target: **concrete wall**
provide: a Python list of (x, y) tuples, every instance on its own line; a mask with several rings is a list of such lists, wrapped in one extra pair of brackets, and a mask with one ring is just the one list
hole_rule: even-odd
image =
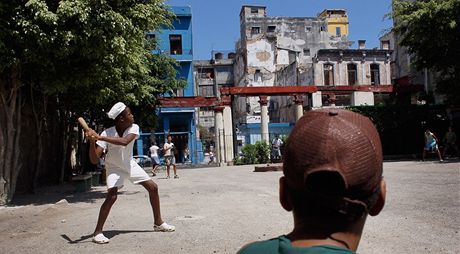
[[(347, 48), (351, 45), (346, 36), (337, 37), (331, 36), (327, 31), (327, 22), (324, 18), (312, 17), (268, 17), (265, 6), (243, 6), (240, 13), (240, 40), (237, 44), (237, 56), (235, 66), (235, 86), (262, 86), (285, 85), (310, 85), (314, 82), (313, 71), (313, 58), (319, 49), (340, 48)], [(260, 108), (257, 98), (247, 98), (245, 99), (236, 99), (237, 103), (236, 117), (238, 122), (242, 122), (241, 118), (248, 114), (259, 114)], [(292, 98), (277, 96), (271, 104), (281, 107), (272, 111), (280, 110), (279, 115), (284, 116), (280, 121), (295, 119), (294, 110), (289, 108), (292, 103)], [(286, 75), (284, 69), (295, 61), (298, 75)], [(284, 83), (279, 84), (274, 82)]]
[(390, 85), (391, 81), (390, 50), (355, 50), (349, 49), (344, 51), (338, 50), (323, 50), (318, 53), (314, 67), (314, 83), (317, 85), (325, 85), (324, 68), (324, 64), (332, 64), (334, 73), (334, 85), (338, 86), (343, 85), (350, 85), (348, 79), (348, 71), (347, 64), (355, 64), (357, 68), (357, 85), (371, 85), (371, 72), (370, 68), (372, 64), (377, 64), (379, 67), (379, 85)]

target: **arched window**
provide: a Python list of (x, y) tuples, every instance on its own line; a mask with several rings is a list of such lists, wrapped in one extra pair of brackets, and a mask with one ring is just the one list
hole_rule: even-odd
[(347, 64), (348, 84), (349, 85), (353, 85), (357, 84), (357, 65), (353, 63), (348, 63), (350, 64)]
[(334, 85), (334, 68), (333, 64), (331, 64), (327, 63), (329, 64), (324, 64), (323, 69), (324, 67), (324, 85), (327, 86)]
[(372, 64), (370, 65), (371, 79), (371, 85), (379, 85), (380, 83), (380, 76), (379, 65), (377, 64)]

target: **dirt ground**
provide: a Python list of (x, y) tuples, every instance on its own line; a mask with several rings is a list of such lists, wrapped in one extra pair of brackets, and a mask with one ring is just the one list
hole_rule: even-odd
[[(35, 195), (22, 195), (17, 197), (12, 205), (0, 207), (0, 253), (228, 253), (235, 253), (240, 247), (249, 242), (275, 237), (289, 232), (292, 228), (292, 215), (281, 208), (278, 202), (278, 180), (282, 172), (254, 173), (254, 166), (236, 166), (232, 167), (180, 169), (180, 179), (164, 179), (164, 172), (153, 178), (159, 185), (163, 219), (176, 227), (178, 231), (171, 233), (153, 233), (153, 222), (146, 191), (139, 185), (126, 184), (113, 208), (105, 226), (105, 233), (112, 241), (107, 245), (98, 245), (91, 242), (91, 234), (94, 229), (99, 208), (103, 201), (106, 191), (104, 186), (96, 187), (86, 193), (74, 193), (72, 184), (45, 188)], [(369, 218), (357, 253), (460, 253), (460, 162), (437, 163), (439, 162), (384, 162), (384, 174), (388, 187), (387, 205), (379, 216)]]

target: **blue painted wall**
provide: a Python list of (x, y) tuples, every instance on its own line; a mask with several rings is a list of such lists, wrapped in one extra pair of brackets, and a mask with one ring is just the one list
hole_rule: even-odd
[[(167, 54), (178, 62), (177, 71), (177, 77), (187, 80), (187, 84), (183, 91), (183, 96), (195, 96), (193, 77), (193, 68), (192, 64), (193, 56), (192, 31), (192, 16), (191, 7), (185, 6), (175, 6), (171, 8), (177, 17), (172, 23), (172, 28), (164, 28), (158, 31), (146, 33), (149, 35), (154, 35), (158, 45), (158, 49), (151, 52), (154, 54)], [(155, 131), (155, 135), (158, 145), (163, 144), (168, 134), (173, 135), (173, 143), (178, 144), (187, 145), (190, 152), (190, 158), (193, 165), (202, 162), (203, 158), (203, 151), (201, 141), (196, 138), (196, 131), (195, 120), (197, 116), (193, 108), (159, 108), (156, 113), (159, 117), (159, 127)], [(151, 133), (142, 133), (140, 138), (137, 143), (138, 154), (148, 154), (146, 147), (150, 146)], [(182, 54), (171, 52), (170, 41), (170, 35), (181, 35)], [(175, 157), (178, 163), (183, 161), (183, 150)]]

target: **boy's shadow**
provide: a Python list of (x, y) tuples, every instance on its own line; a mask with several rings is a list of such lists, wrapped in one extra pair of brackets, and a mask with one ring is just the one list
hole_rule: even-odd
[[(108, 238), (110, 239), (120, 234), (135, 233), (152, 232), (156, 232), (152, 230), (107, 230), (109, 231), (104, 231), (104, 235)], [(92, 241), (93, 234), (86, 235), (82, 236), (78, 239), (73, 240), (68, 236), (66, 234), (62, 234), (61, 237), (67, 241), (68, 241), (69, 244), (76, 244), (82, 242), (87, 242), (84, 240), (88, 240)]]

